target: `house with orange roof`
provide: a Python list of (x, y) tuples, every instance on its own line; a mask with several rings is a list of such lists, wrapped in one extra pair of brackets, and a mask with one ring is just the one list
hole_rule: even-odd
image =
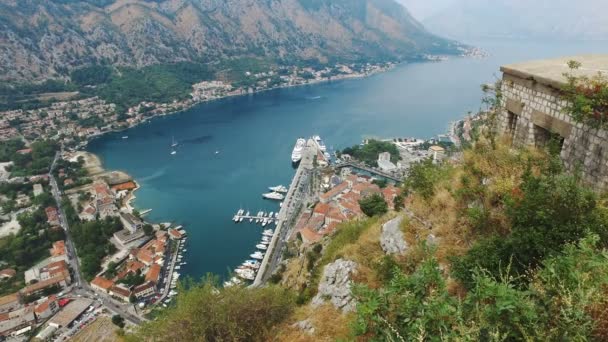
[(67, 261), (67, 251), (64, 240), (61, 240), (54, 242), (50, 251), (51, 256), (54, 260), (58, 261), (62, 260)]
[(350, 218), (363, 214), (358, 203), (359, 202), (354, 202), (342, 199), (341, 198), (338, 202), (339, 205), (343, 211), (344, 215)]
[(158, 284), (160, 276), (161, 266), (157, 264), (153, 264), (149, 269), (147, 273), (146, 272), (145, 280), (149, 282), (151, 282), (155, 284)]
[(335, 222), (340, 223), (346, 220), (347, 218), (340, 210), (340, 209), (336, 207), (332, 207), (328, 213), (325, 217), (325, 223), (328, 224), (332, 222)]
[(344, 192), (349, 188), (349, 184), (346, 182), (342, 182), (325, 193), (321, 194), (319, 197), (320, 202), (323, 203), (328, 203)]
[(341, 223), (337, 222), (334, 222), (332, 221), (324, 227), (319, 232), (319, 234), (326, 235), (333, 233), (339, 225)]
[(7, 269), (0, 270), (0, 280), (10, 279), (16, 275), (16, 270), (15, 270), (11, 268), (5, 268)]
[(116, 192), (126, 190), (128, 191), (136, 189), (137, 187), (136, 183), (132, 181), (128, 181), (128, 182), (117, 184), (112, 186), (111, 189), (115, 191)]
[(314, 208), (313, 212), (313, 216), (324, 216), (328, 213), (330, 209), (330, 205), (329, 204), (320, 202)]
[(146, 282), (142, 284), (135, 287), (133, 291), (133, 295), (135, 295), (135, 297), (139, 299), (143, 298), (148, 297), (155, 294), (155, 284), (151, 282)]
[(147, 266), (153, 265), (154, 261), (154, 256), (152, 252), (151, 252), (147, 249), (141, 249), (137, 252), (136, 259), (138, 260)]
[(171, 239), (178, 240), (182, 239), (184, 236), (179, 230), (175, 229), (170, 229), (168, 232)]
[(57, 208), (53, 207), (46, 207), (45, 211), (47, 218), (47, 222), (52, 226), (59, 226), (60, 224)]
[(301, 235), (303, 243), (308, 244), (316, 243), (317, 242), (321, 240), (323, 236), (307, 227), (300, 230), (298, 231)]
[(392, 208), (394, 207), (394, 201), (395, 197), (399, 194), (399, 189), (391, 185), (382, 189), (382, 194), (389, 207)]
[(98, 276), (93, 279), (90, 284), (93, 289), (100, 291), (106, 294), (109, 290), (114, 284), (114, 282), (110, 280), (103, 277)]
[(57, 312), (60, 308), (55, 295), (52, 295), (47, 298), (40, 301), (36, 306), (34, 310), (35, 315), (39, 319), (45, 319), (51, 316)]
[(129, 302), (129, 300), (131, 293), (130, 289), (127, 288), (122, 285), (118, 284), (119, 285), (113, 285), (110, 289), (109, 295), (110, 293), (110, 295), (118, 298), (126, 302)]
[(21, 290), (21, 294), (25, 296), (29, 296), (40, 292), (47, 288), (51, 288), (57, 286), (60, 288), (62, 288), (66, 286), (70, 283), (69, 272), (66, 274), (64, 273), (56, 275), (56, 276), (27, 286)]

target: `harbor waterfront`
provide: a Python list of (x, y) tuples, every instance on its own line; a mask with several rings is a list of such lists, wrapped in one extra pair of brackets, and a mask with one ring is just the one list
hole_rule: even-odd
[[(445, 62), (401, 65), (391, 71), (364, 79), (333, 82), (295, 88), (279, 89), (257, 94), (230, 98), (202, 104), (176, 115), (156, 118), (147, 123), (122, 132), (105, 135), (91, 142), (87, 150), (99, 156), (107, 169), (123, 170), (135, 178), (141, 187), (133, 204), (137, 208), (153, 209), (145, 218), (154, 222), (172, 222), (183, 225), (189, 232), (188, 249), (184, 257), (188, 263), (181, 267), (180, 273), (197, 279), (209, 272), (223, 276), (250, 257), (265, 228), (246, 220), (237, 225), (231, 219), (238, 208), (253, 213), (279, 211), (278, 202), (261, 199), (270, 186), (291, 183), (294, 173), (291, 156), (295, 138), (320, 134), (328, 147), (341, 148), (355, 144), (367, 137), (414, 137), (427, 138), (445, 132), (450, 122), (458, 119), (468, 112), (479, 110), (480, 84), (493, 82), (498, 65), (520, 60), (549, 57), (557, 55), (599, 52), (597, 43), (557, 47), (527, 42), (511, 42), (490, 45), (478, 44), (492, 55), (486, 59), (453, 59)], [(179, 143), (174, 148), (173, 139)]]

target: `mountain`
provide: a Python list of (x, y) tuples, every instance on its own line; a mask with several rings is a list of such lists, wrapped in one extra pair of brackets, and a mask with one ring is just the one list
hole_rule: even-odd
[[(608, 22), (605, 15), (608, 10), (608, 1), (602, 0), (537, 0), (533, 1), (525, 0), (461, 0), (455, 2), (423, 20), (424, 26), (432, 32), (459, 39), (496, 37), (553, 39), (558, 40), (608, 40)], [(406, 2), (412, 0), (400, 0)]]
[(456, 53), (457, 44), (429, 33), (409, 13), (404, 7), (392, 0), (83, 0), (0, 0), (0, 79), (11, 81), (29, 81), (66, 77), (72, 69), (87, 65), (105, 63), (113, 65), (141, 67), (149, 65), (184, 61), (213, 62), (227, 58), (253, 56), (291, 63), (302, 61), (325, 63), (333, 61), (357, 61), (413, 58), (424, 53)]

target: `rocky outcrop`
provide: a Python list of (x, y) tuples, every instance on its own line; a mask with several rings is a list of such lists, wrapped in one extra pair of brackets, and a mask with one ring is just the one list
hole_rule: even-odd
[(406, 9), (392, 0), (277, 0), (269, 1), (247, 0), (66, 0), (59, 1), (40, 0), (0, 0), (0, 80), (22, 81), (66, 77), (72, 69), (96, 63), (108, 63), (113, 65), (142, 66), (183, 61), (211, 62), (234, 57), (260, 57), (269, 60), (291, 62), (311, 59), (320, 62), (400, 59), (415, 58), (427, 53), (459, 53), (459, 45), (431, 34), (410, 15)]
[(314, 334), (315, 330), (315, 329), (312, 323), (309, 319), (304, 319), (306, 320), (299, 321), (293, 324), (292, 327), (298, 328), (304, 332), (310, 335)]
[(356, 274), (357, 263), (349, 260), (339, 259), (334, 262), (326, 265), (318, 288), (318, 292), (312, 301), (312, 306), (318, 306), (326, 302), (326, 300), (331, 302), (336, 308), (346, 312), (354, 310), (356, 304), (352, 296), (351, 287), (352, 283), (351, 276)]
[(400, 216), (387, 222), (383, 225), (380, 240), (381, 246), (385, 253), (390, 254), (403, 254), (408, 249), (408, 245), (404, 239), (400, 226), (400, 225), (404, 217)]

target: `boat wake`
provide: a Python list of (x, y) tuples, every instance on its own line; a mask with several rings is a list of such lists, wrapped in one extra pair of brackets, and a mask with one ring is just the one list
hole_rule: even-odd
[(140, 181), (145, 182), (143, 181), (148, 181), (156, 179), (161, 177), (165, 175), (166, 173), (167, 167), (163, 167), (165, 168), (162, 168), (153, 173), (152, 175), (141, 178)]
[(185, 139), (181, 141), (180, 142), (180, 143), (185, 144), (203, 144), (211, 140), (212, 138), (211, 134), (189, 139)]

